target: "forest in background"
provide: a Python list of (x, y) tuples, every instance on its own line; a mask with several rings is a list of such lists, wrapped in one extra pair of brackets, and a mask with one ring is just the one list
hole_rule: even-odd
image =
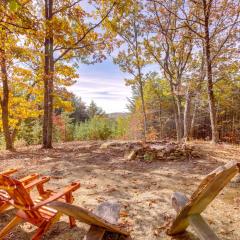
[[(131, 136), (127, 132), (129, 122), (129, 118), (128, 114), (115, 113), (117, 115), (106, 114), (93, 100), (88, 107), (80, 98), (74, 96), (72, 100), (72, 111), (63, 111), (63, 109), (55, 109), (53, 116), (53, 142), (60, 143), (58, 142), (79, 141), (97, 140), (118, 139), (127, 139)], [(42, 120), (41, 116), (38, 118), (28, 118), (23, 121), (19, 127), (15, 141), (15, 145), (18, 147), (28, 145), (42, 144)], [(0, 146), (4, 147), (5, 143), (3, 134), (1, 134), (0, 142)]]
[[(41, 0), (37, 1), (15, 0), (5, 0), (0, 2), (0, 64), (1, 90), (0, 94), (1, 116), (1, 143), (9, 150), (13, 150), (15, 141), (21, 141), (25, 144), (42, 144), (43, 148), (51, 148), (53, 141), (124, 139), (156, 140), (165, 138), (187, 141), (191, 139), (205, 139), (213, 142), (224, 141), (239, 144), (240, 134), (240, 119), (239, 104), (240, 100), (239, 49), (239, 25), (240, 2), (233, 0), (176, 0), (172, 1), (152, 0), (147, 1), (119, 0), (95, 0), (91, 1), (75, 0)], [(87, 108), (83, 102), (68, 91), (67, 87), (73, 85), (79, 77), (77, 71), (79, 64), (92, 64), (104, 61), (107, 57), (112, 59), (128, 77), (125, 81), (127, 85), (132, 88), (132, 95), (128, 101), (129, 115), (112, 119), (93, 103)]]

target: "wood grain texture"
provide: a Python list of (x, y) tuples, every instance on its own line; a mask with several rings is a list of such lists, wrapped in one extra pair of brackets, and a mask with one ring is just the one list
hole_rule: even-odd
[(49, 206), (69, 216), (71, 216), (75, 218), (80, 221), (89, 225), (94, 225), (99, 227), (104, 228), (109, 231), (119, 233), (128, 236), (129, 234), (127, 231), (118, 225), (110, 223), (101, 217), (85, 209), (78, 206), (72, 205), (67, 203), (55, 201), (55, 202), (50, 203)]

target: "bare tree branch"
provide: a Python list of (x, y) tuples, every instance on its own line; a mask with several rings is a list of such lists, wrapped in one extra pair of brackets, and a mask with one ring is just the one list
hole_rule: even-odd
[(81, 38), (76, 41), (73, 45), (73, 47), (70, 47), (64, 51), (61, 55), (54, 60), (54, 64), (55, 63), (63, 58), (68, 52), (72, 50), (74, 46), (76, 46), (87, 37), (90, 32), (91, 32), (103, 23), (103, 22), (109, 15), (110, 14), (117, 3), (115, 2), (114, 2), (110, 9), (109, 9), (104, 17), (96, 24), (88, 29)]

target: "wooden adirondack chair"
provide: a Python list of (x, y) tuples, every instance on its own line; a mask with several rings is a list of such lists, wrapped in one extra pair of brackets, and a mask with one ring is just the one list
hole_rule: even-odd
[[(39, 240), (54, 223), (59, 220), (59, 219), (62, 214), (60, 212), (45, 206), (50, 202), (58, 200), (61, 201), (65, 201), (69, 203), (73, 203), (73, 197), (72, 193), (80, 187), (80, 183), (73, 183), (57, 193), (55, 193), (52, 191), (46, 191), (45, 198), (41, 197), (35, 201), (31, 197), (29, 193), (29, 189), (34, 185), (32, 182), (26, 186), (20, 181), (5, 175), (1, 175), (2, 180), (0, 183), (0, 189), (4, 189), (9, 195), (11, 199), (9, 201), (17, 210), (16, 215), (0, 232), (0, 240), (14, 227), (20, 223), (24, 221), (28, 222), (38, 227), (37, 232), (33, 235), (32, 240)], [(70, 225), (71, 227), (75, 225), (75, 219), (70, 216)]]
[[(11, 199), (7, 192), (3, 190), (0, 190), (0, 213), (8, 209), (11, 205), (9, 201)], [(43, 178), (40, 179), (42, 180), (35, 181), (38, 177), (39, 179), (39, 174), (36, 174), (36, 173), (20, 179), (19, 181), (23, 183), (23, 185), (27, 185), (30, 183), (35, 183), (30, 185), (32, 186), (27, 188), (30, 190), (31, 188), (32, 187), (39, 184), (39, 186), (41, 185), (40, 181), (43, 182)], [(1, 181), (1, 176), (4, 175), (9, 176), (12, 174), (17, 172), (19, 170), (17, 169), (11, 169), (1, 172), (0, 173), (0, 183)], [(40, 193), (42, 189), (42, 188), (39, 187)], [(45, 183), (47, 179), (45, 178), (44, 177), (45, 181), (44, 181)], [(49, 181), (49, 178), (48, 179)]]
[(85, 236), (84, 240), (102, 240), (105, 234), (111, 234), (111, 238), (107, 239), (121, 239), (130, 240), (131, 238), (129, 232), (119, 225), (117, 223), (119, 217), (119, 213), (120, 207), (117, 203), (111, 203), (105, 202), (99, 205), (94, 214), (93, 213), (85, 209), (78, 206), (72, 205), (67, 203), (54, 201), (55, 202), (50, 203), (49, 206), (69, 216), (71, 216), (83, 223), (90, 225), (90, 229)]
[(175, 235), (181, 233), (185, 231), (189, 225), (191, 225), (201, 240), (218, 240), (218, 237), (216, 235), (205, 221), (201, 215), (201, 214), (206, 208), (214, 199), (219, 193), (239, 171), (240, 164), (234, 161), (232, 161), (227, 164), (223, 166), (218, 168), (205, 177), (196, 191), (191, 196), (190, 200), (183, 194), (178, 192), (174, 193), (172, 197), (172, 204), (176, 211), (177, 215), (167, 232), (170, 235)]

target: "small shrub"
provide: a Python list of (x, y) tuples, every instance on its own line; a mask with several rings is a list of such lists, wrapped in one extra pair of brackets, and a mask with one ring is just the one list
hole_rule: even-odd
[(83, 123), (82, 123), (75, 125), (74, 135), (74, 139), (77, 140), (106, 140), (110, 138), (113, 134), (115, 126), (115, 122), (111, 120), (104, 117), (96, 116), (91, 119)]
[(17, 140), (21, 142), (22, 139), (27, 145), (37, 144), (40, 144), (42, 139), (42, 128), (41, 123), (39, 119), (26, 119), (21, 125), (20, 129), (17, 135)]

